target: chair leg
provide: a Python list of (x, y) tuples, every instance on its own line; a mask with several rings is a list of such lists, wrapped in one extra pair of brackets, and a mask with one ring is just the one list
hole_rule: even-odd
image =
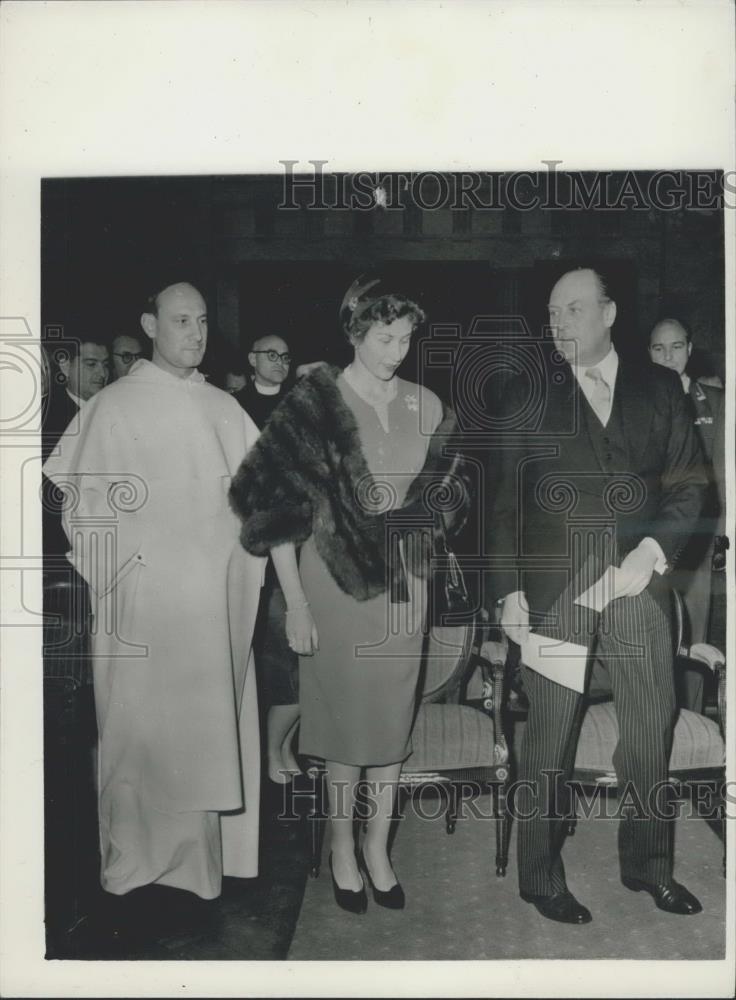
[(508, 865), (509, 831), (510, 825), (507, 807), (506, 788), (505, 782), (497, 783), (492, 784), (493, 803), (496, 831), (496, 856), (495, 860), (497, 877), (505, 877)]
[(325, 772), (320, 769), (312, 774), (314, 783), (312, 798), (307, 825), (309, 833), (310, 863), (310, 874), (311, 878), (318, 878), (320, 871), (322, 850), (326, 825), (325, 807), (326, 789), (325, 785), (326, 779)]
[(458, 806), (459, 802), (458, 789), (454, 782), (450, 782), (448, 786), (448, 801), (445, 813), (446, 831), (449, 836), (455, 832), (458, 815)]

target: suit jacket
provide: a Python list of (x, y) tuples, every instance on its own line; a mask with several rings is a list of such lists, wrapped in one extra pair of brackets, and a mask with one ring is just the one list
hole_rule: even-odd
[(596, 571), (613, 561), (617, 563), (646, 536), (653, 537), (660, 545), (671, 569), (697, 523), (707, 483), (700, 451), (678, 376), (658, 365), (630, 363), (620, 358), (613, 399), (620, 421), (620, 452), (624, 457), (614, 473), (602, 463), (584, 409), (588, 405), (568, 364), (545, 369), (539, 385), (521, 377), (510, 382), (501, 408), (506, 427), (500, 449), (498, 488), (486, 546), (492, 555), (491, 596), (497, 600), (516, 590), (525, 590), (532, 610), (545, 613), (585, 565), (589, 567), (592, 548), (600, 551)]
[[(43, 475), (42, 480), (42, 515), (43, 549), (46, 558), (45, 567), (47, 575), (60, 575), (64, 578), (70, 578), (71, 568), (64, 557), (69, 545), (61, 520), (62, 498), (52, 482)], [(55, 447), (65, 430), (79, 411), (79, 407), (62, 386), (54, 386), (46, 399), (42, 415), (42, 459), (44, 463)]]
[(711, 480), (711, 487), (705, 512), (704, 529), (709, 533), (724, 534), (725, 528), (726, 494), (725, 485), (725, 390), (692, 379), (689, 388), (689, 397), (695, 417), (696, 433), (701, 443), (708, 465), (708, 473)]
[(54, 386), (46, 398), (42, 416), (42, 454), (44, 463), (73, 418), (79, 412), (79, 407), (68, 394), (63, 386)]

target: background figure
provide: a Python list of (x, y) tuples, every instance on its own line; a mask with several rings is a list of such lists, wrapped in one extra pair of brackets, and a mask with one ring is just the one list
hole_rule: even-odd
[[(682, 593), (688, 617), (686, 641), (692, 644), (710, 641), (709, 629), (712, 587), (712, 566), (716, 539), (723, 535), (725, 530), (725, 394), (723, 390), (690, 377), (686, 370), (693, 348), (691, 337), (685, 326), (675, 319), (664, 319), (657, 323), (650, 333), (649, 351), (652, 361), (677, 372), (685, 395), (686, 407), (702, 449), (709, 486), (699, 525), (681, 556), (671, 582)], [(703, 708), (705, 675), (693, 666), (683, 672), (682, 705), (700, 713)]]
[[(410, 735), (414, 716), (424, 633), (429, 565), (425, 537), (410, 533), (401, 543), (391, 532), (390, 511), (411, 505), (426, 519), (431, 483), (441, 481), (451, 461), (442, 453), (456, 422), (432, 393), (395, 375), (409, 348), (412, 335), (425, 316), (417, 305), (378, 280), (357, 280), (347, 292), (340, 311), (341, 323), (355, 356), (344, 372), (322, 365), (296, 384), (270, 419), (257, 446), (242, 467), (232, 487), (232, 502), (244, 521), (241, 541), (251, 552), (271, 551), (287, 603), (287, 635), (300, 657), (300, 753), (325, 759), (330, 810), (332, 886), (338, 905), (354, 913), (364, 912), (367, 902), (359, 866), (366, 872), (379, 905), (401, 909), (405, 899), (388, 857), (388, 837), (401, 765), (411, 751)], [(365, 767), (368, 826), (361, 854), (356, 858), (353, 823), (356, 786)], [(293, 545), (303, 543), (298, 571)]]
[(112, 344), (112, 357), (113, 375), (116, 380), (128, 374), (133, 364), (137, 361), (147, 356), (143, 339), (129, 334), (121, 334), (114, 337)]
[[(602, 277), (590, 268), (565, 273), (551, 290), (548, 314), (558, 355), (543, 387), (544, 410), (538, 417), (537, 430), (520, 428), (518, 415), (527, 412), (530, 386), (521, 376), (511, 382), (503, 403), (512, 446), (501, 450), (499, 492), (490, 524), (496, 593), (503, 605), (501, 622), (510, 638), (522, 645), (534, 628), (553, 629), (557, 638), (584, 644), (603, 661), (610, 677), (620, 732), (614, 759), (619, 788), (632, 786), (645, 804), (653, 787), (666, 783), (675, 705), (669, 593), (660, 575), (673, 567), (698, 522), (707, 480), (677, 378), (657, 366), (633, 364), (619, 358), (610, 341), (617, 308)], [(548, 919), (574, 924), (589, 923), (592, 914), (568, 891), (561, 854), (566, 821), (550, 819), (560, 807), (562, 790), (547, 778), (549, 772), (560, 772), (563, 785), (573, 768), (582, 700), (578, 693), (524, 666), (521, 670), (531, 706), (521, 749), (519, 809), (533, 818), (518, 822), (520, 895)], [(648, 891), (659, 908), (679, 915), (700, 912), (698, 900), (673, 879), (671, 824), (650, 811), (646, 819), (626, 815), (619, 825), (620, 874), (625, 888)], [(574, 615), (564, 610), (612, 564), (618, 567), (613, 598), (599, 617), (592, 612), (582, 635), (573, 629)], [(514, 569), (503, 568), (499, 560), (521, 559), (525, 560)], [(586, 524), (583, 532), (575, 531), (575, 521)], [(615, 501), (629, 493), (631, 502)]]
[(223, 389), (229, 393), (234, 395), (241, 391), (246, 385), (246, 376), (241, 372), (229, 370), (225, 373)]
[(236, 395), (237, 400), (260, 428), (261, 428), (283, 397), (283, 389), (290, 372), (291, 358), (288, 346), (281, 337), (274, 335), (266, 335), (255, 339), (248, 353), (248, 361), (252, 371), (246, 379), (244, 387)]
[[(254, 637), (254, 652), (262, 703), (267, 713), (267, 767), (269, 780), (281, 784), (287, 783), (299, 770), (291, 745), (295, 727), (299, 717), (298, 694), (298, 657), (286, 641), (285, 622), (286, 605), (272, 565), (269, 559)], [(273, 334), (257, 338), (252, 344), (247, 356), (252, 371), (241, 390), (235, 393), (235, 398), (261, 429), (283, 397), (285, 383), (289, 374), (291, 359), (288, 346), (282, 338)]]
[(45, 459), (80, 408), (107, 384), (110, 374), (110, 357), (108, 347), (101, 339), (83, 335), (81, 339), (73, 339), (61, 349), (54, 351), (60, 377), (53, 379), (44, 413), (43, 428), (43, 449)]
[[(78, 414), (81, 408), (107, 384), (110, 372), (109, 350), (105, 344), (91, 336), (72, 341), (56, 350), (57, 377), (52, 379), (44, 404), (42, 422), (42, 458), (44, 462), (55, 448), (60, 437), (68, 428), (71, 436), (79, 432)], [(42, 481), (42, 534), (45, 563), (44, 570), (47, 579), (51, 574), (69, 580), (71, 572), (65, 557), (68, 547), (68, 541), (61, 522), (61, 497), (44, 475)], [(75, 580), (76, 574), (71, 574), (71, 580)], [(86, 606), (86, 601), (77, 604)]]
[(247, 555), (238, 544), (238, 520), (228, 509), (227, 484), (258, 435), (255, 425), (227, 394), (208, 385), (197, 369), (207, 344), (207, 306), (191, 284), (179, 283), (161, 289), (149, 299), (140, 322), (153, 347), (153, 361), (139, 360), (125, 376), (82, 408), (78, 433), (66, 433), (44, 467), (49, 479), (76, 498), (64, 513), (72, 562), (89, 585), (96, 626), (92, 638), (95, 694), (99, 735), (99, 814), (103, 888), (118, 896), (151, 882), (188, 890), (206, 899), (219, 895), (223, 873), (246, 878), (257, 875), (260, 756), (254, 670), (247, 668), (263, 569), (262, 561)]

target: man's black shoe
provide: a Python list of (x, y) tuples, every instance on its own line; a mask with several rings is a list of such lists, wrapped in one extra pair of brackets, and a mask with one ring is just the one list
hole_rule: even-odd
[(622, 884), (627, 888), (635, 892), (644, 891), (650, 894), (654, 900), (657, 907), (665, 912), (684, 915), (693, 915), (702, 911), (702, 906), (696, 897), (689, 892), (685, 887), (674, 881), (668, 884), (651, 884), (626, 876), (622, 876)]
[(524, 901), (532, 903), (541, 915), (547, 918), (558, 922), (581, 925), (591, 922), (592, 918), (590, 911), (578, 902), (568, 889), (549, 896), (539, 896), (521, 892), (521, 897)]

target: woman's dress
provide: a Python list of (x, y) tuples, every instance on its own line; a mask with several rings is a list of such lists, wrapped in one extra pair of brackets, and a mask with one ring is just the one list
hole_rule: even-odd
[[(299, 753), (354, 765), (386, 765), (404, 760), (411, 752), (410, 734), (413, 720), (421, 658), (427, 595), (426, 581), (407, 573), (409, 603), (391, 605), (388, 591), (366, 601), (358, 601), (339, 589), (310, 538), (303, 546), (300, 563), (301, 578), (319, 634), (319, 650), (311, 657), (300, 657), (299, 681), (301, 715)], [(375, 407), (360, 397), (341, 374), (336, 385), (356, 420), (364, 457), (374, 481), (373, 496), (382, 495), (387, 510), (402, 505), (409, 487), (424, 465), (430, 438), (443, 417), (440, 400), (428, 390), (397, 378), (397, 394), (383, 409), (386, 430)], [(359, 491), (366, 484), (356, 484)]]

